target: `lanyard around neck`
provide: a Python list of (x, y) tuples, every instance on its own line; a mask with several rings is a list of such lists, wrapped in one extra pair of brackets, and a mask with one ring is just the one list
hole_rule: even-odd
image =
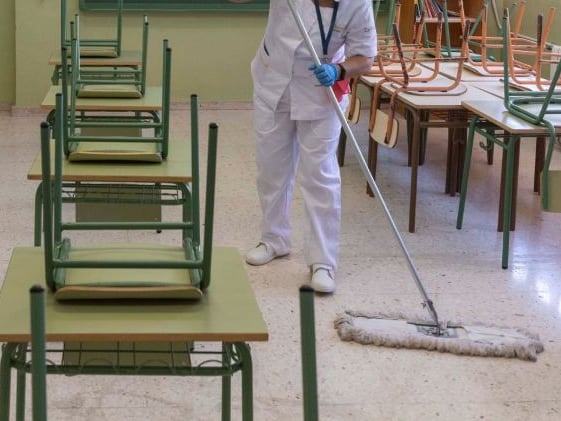
[(327, 36), (326, 36), (325, 32), (322, 18), (319, 4), (319, 0), (314, 0), (315, 7), (318, 21), (321, 38), (323, 54), (325, 56), (327, 56), (329, 43), (332, 35), (337, 14), (339, 3), (340, 2), (336, 1), (334, 3), (333, 11), (328, 31)]

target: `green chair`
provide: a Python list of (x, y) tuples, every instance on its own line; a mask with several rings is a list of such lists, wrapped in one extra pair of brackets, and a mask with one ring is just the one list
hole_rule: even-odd
[[(506, 9), (503, 21), (503, 46), (505, 57), (509, 58), (503, 61), (504, 93), (504, 106), (507, 112), (532, 125), (544, 127), (548, 134), (549, 140), (541, 181), (542, 207), (547, 210), (561, 211), (561, 200), (556, 198), (560, 196), (561, 188), (561, 171), (552, 171), (550, 168), (554, 147), (556, 143), (556, 126), (561, 125), (561, 92), (557, 90), (557, 83), (561, 74), (561, 61), (557, 64), (549, 83), (549, 89), (545, 91), (513, 91), (510, 87), (510, 73), (514, 64), (509, 17)], [(515, 171), (514, 173), (516, 148), (523, 134), (513, 133), (502, 133), (496, 125), (478, 116), (474, 116), (470, 122), (466, 144), (461, 192), (456, 227), (462, 228), (473, 145), (475, 134), (481, 135), (485, 140), (479, 144), (487, 150), (494, 145), (499, 146), (505, 150), (506, 154), (505, 164), (502, 229), (503, 233), (502, 244), (502, 269), (508, 268), (510, 232), (513, 228), (511, 216)], [(552, 202), (551, 197), (556, 197)]]
[[(561, 124), (561, 90), (558, 84), (561, 73), (561, 61), (559, 57), (555, 59), (557, 63), (548, 82), (547, 90), (526, 91), (510, 90), (510, 73), (513, 69), (515, 62), (510, 35), (508, 10), (503, 19), (503, 32), (505, 56), (509, 58), (504, 63), (504, 106), (512, 114), (532, 124), (546, 127), (549, 134), (549, 139), (544, 166), (542, 173), (541, 182), (542, 207), (546, 210), (561, 212), (561, 171), (551, 171), (550, 166), (557, 137), (556, 128)], [(538, 33), (543, 29), (538, 25)], [(537, 72), (538, 76), (542, 73)]]
[[(83, 48), (81, 52), (83, 56), (92, 57), (119, 57), (121, 53), (122, 35), (123, 6), (124, 0), (116, 0), (116, 33), (114, 38), (108, 38), (102, 39), (94, 38), (82, 40), (81, 44)], [(67, 22), (67, 4), (66, 0), (61, 0), (60, 39), (60, 45), (68, 47), (70, 50), (73, 29), (67, 30), (67, 24), (72, 28), (72, 24)]]
[(303, 405), (304, 421), (319, 421), (317, 381), (317, 369), (316, 358), (314, 302), (314, 289), (307, 285), (299, 288), (300, 319), (301, 339), (301, 346), (303, 393)]
[(148, 40), (149, 27), (147, 15), (143, 17), (142, 34), (141, 63), (139, 67), (122, 66), (104, 67), (82, 67), (80, 59), (83, 55), (82, 50), (86, 41), (82, 40), (80, 34), (80, 19), (76, 14), (70, 49), (71, 53), (71, 75), (72, 85), (78, 97), (111, 98), (140, 98), (145, 94), (146, 84)]
[[(190, 210), (183, 213), (181, 220), (150, 222), (74, 222), (65, 220), (63, 212), (63, 190), (62, 173), (63, 149), (66, 133), (63, 127), (65, 120), (61, 94), (57, 98), (57, 115), (55, 121), (54, 169), (51, 173), (51, 152), (50, 129), (47, 123), (41, 124), (41, 142), (45, 264), (46, 280), (48, 286), (58, 300), (104, 299), (150, 299), (199, 300), (209, 285), (210, 277), (217, 134), (217, 124), (211, 123), (209, 127), (209, 141), (203, 238), (200, 238), (199, 201), (198, 127), (197, 118), (198, 103), (195, 94), (191, 98), (191, 144), (192, 182), (190, 188), (181, 183), (170, 186), (189, 198)], [(178, 235), (177, 246), (155, 243), (135, 243), (129, 242), (105, 244), (90, 243), (76, 247), (67, 236), (71, 232), (79, 232), (80, 243), (88, 237), (87, 233), (100, 230), (115, 231), (136, 230), (156, 231), (172, 231)], [(148, 192), (167, 188), (161, 184), (147, 183)], [(138, 183), (132, 183), (135, 189), (143, 187)], [(87, 183), (83, 183), (80, 188), (87, 188)]]
[[(161, 111), (155, 110), (144, 112), (132, 111), (127, 108), (127, 104), (117, 110), (113, 107), (105, 107), (112, 110), (104, 113), (102, 103), (95, 112), (85, 112), (79, 110), (81, 80), (76, 66), (73, 66), (71, 80), (68, 81), (67, 72), (62, 71), (62, 92), (69, 94), (63, 97), (63, 107), (68, 111), (60, 115), (66, 115), (62, 129), (65, 133), (63, 146), (65, 155), (71, 160), (123, 160), (159, 162), (167, 157), (169, 146), (169, 127), (170, 105), (171, 75), (171, 58), (172, 52), (167, 40), (163, 40)], [(124, 133), (111, 135), (91, 133), (100, 129), (106, 130), (111, 129), (115, 134), (119, 130), (124, 130)], [(123, 98), (94, 98), (100, 101), (110, 101), (114, 104)], [(68, 67), (63, 48), (63, 69)], [(128, 101), (139, 101), (142, 99), (124, 98)], [(133, 130), (132, 136), (127, 130)]]

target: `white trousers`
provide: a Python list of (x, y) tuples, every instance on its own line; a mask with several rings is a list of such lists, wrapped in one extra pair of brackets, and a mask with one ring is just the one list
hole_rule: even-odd
[(290, 120), (290, 102), (286, 92), (276, 110), (272, 110), (256, 95), (254, 99), (254, 108), (256, 140), (257, 186), (262, 212), (262, 240), (279, 255), (289, 253), (291, 246), (290, 212), (297, 170), (301, 170), (299, 180), (305, 206), (307, 222), (305, 252), (306, 263), (310, 266), (318, 263), (327, 265), (336, 271), (339, 251), (341, 210), (341, 179), (336, 153), (341, 125), (334, 111), (329, 118), (317, 120)]

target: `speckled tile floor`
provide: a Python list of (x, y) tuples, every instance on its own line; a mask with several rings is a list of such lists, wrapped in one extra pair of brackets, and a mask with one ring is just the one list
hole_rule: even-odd
[[(316, 317), (320, 419), (325, 420), (561, 420), (561, 227), (559, 215), (542, 212), (538, 197), (532, 190), (533, 164), (533, 140), (523, 140), (519, 189), (517, 229), (512, 233), (510, 268), (501, 270), (501, 234), (496, 232), (500, 159), (498, 152), (494, 166), (488, 166), (479, 147), (474, 152), (470, 188), (463, 230), (454, 228), (459, 198), (444, 194), (445, 131), (430, 132), (426, 164), (420, 169), (416, 234), (407, 233), (409, 178), (403, 132), (396, 150), (380, 150), (377, 180), (425, 285), (443, 319), (476, 321), (529, 328), (539, 333), (547, 349), (535, 363), (516, 360), (467, 357), (423, 351), (387, 349), (340, 342), (332, 324), (337, 314), (347, 309), (387, 312), (420, 313), (420, 298), (403, 257), (377, 201), (365, 195), (365, 181), (349, 146), (343, 169), (343, 225), (338, 290), (334, 296), (316, 298)], [(302, 403), (298, 315), (298, 288), (309, 276), (302, 257), (303, 205), (298, 192), (293, 205), (294, 247), (291, 255), (263, 267), (246, 267), (270, 334), (269, 342), (252, 344), (254, 363), (254, 392), (255, 420), (302, 420)], [(216, 379), (83, 376), (71, 377), (49, 376), (49, 419), (58, 421), (191, 420), (220, 420), (220, 382)], [(215, 244), (237, 246), (242, 254), (258, 240), (259, 207), (254, 184), (255, 173), (250, 110), (202, 109), (201, 127), (214, 120), (220, 125)], [(35, 111), (24, 117), (0, 116), (0, 171), (3, 180), (0, 197), (0, 273), (4, 273), (13, 246), (32, 246), (32, 206), (36, 184), (26, 180), (26, 173), (39, 148), (38, 127), (43, 115)], [(188, 135), (188, 110), (177, 109), (172, 112), (172, 130), (175, 136)], [(233, 420), (240, 419), (239, 375), (233, 383)], [(366, 138), (363, 120), (354, 131), (363, 144)]]

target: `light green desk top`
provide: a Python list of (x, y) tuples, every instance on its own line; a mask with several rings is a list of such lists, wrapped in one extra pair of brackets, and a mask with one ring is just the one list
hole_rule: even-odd
[[(233, 247), (215, 247), (213, 253), (211, 283), (202, 300), (195, 303), (144, 303), (140, 304), (124, 303), (57, 303), (50, 292), (46, 294), (46, 340), (53, 341), (199, 341), (235, 342), (268, 341), (268, 330), (247, 277), (239, 252)], [(30, 338), (29, 288), (34, 284), (44, 284), (43, 252), (41, 248), (18, 247), (14, 249), (0, 294), (0, 342), (28, 342)]]
[[(462, 103), (463, 107), (470, 111), (474, 114), (484, 118), (492, 123), (499, 128), (511, 134), (530, 135), (547, 135), (548, 131), (545, 127), (534, 125), (529, 123), (524, 120), (513, 115), (506, 110), (503, 100), (496, 97), (493, 101), (483, 100), (467, 100)], [(558, 132), (561, 133), (561, 116), (552, 114), (550, 119), (555, 126), (559, 127)], [(540, 107), (536, 104), (536, 108)]]
[[(192, 180), (191, 155), (190, 142), (186, 139), (170, 140), (168, 157), (160, 163), (109, 161), (94, 161), (72, 162), (64, 159), (62, 172), (64, 181), (135, 182), (187, 183)], [(28, 180), (42, 180), (40, 153), (33, 162), (27, 176)], [(54, 151), (51, 155), (52, 161), (51, 168), (54, 174)]]
[[(145, 95), (141, 98), (78, 98), (76, 104), (76, 109), (81, 111), (158, 111), (162, 109), (162, 86), (146, 86)], [(54, 110), (56, 103), (56, 95), (61, 89), (60, 85), (52, 85), (49, 89), (41, 104), (41, 109)]]
[[(136, 67), (142, 65), (142, 53), (138, 50), (123, 50), (119, 57), (80, 57), (80, 66), (98, 66), (102, 67), (109, 66), (127, 66)], [(47, 64), (58, 66), (62, 65), (61, 55), (61, 51), (54, 51), (51, 55)]]

